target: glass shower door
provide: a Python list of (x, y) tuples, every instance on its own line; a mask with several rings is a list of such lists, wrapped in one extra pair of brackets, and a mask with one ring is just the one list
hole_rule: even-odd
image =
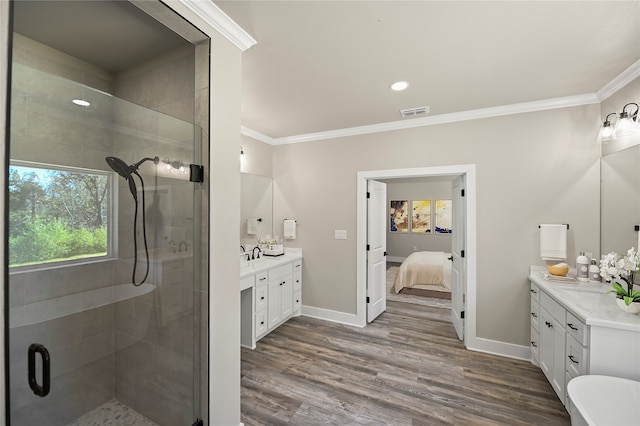
[[(200, 245), (201, 206), (198, 185), (190, 181), (190, 163), (196, 163), (201, 150), (198, 126), (78, 84), (14, 62), (11, 100), (9, 227), (8, 335), (9, 397), (10, 425), (82, 425), (93, 421), (108, 422), (107, 416), (130, 416), (138, 419), (135, 424), (170, 426), (195, 424), (199, 412), (200, 318), (195, 279), (202, 276)], [(114, 157), (130, 168), (129, 179), (111, 168), (105, 158)], [(71, 103), (75, 99), (89, 104)]]

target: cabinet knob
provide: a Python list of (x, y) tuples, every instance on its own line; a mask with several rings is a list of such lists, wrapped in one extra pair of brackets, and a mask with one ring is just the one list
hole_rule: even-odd
[(260, 324), (263, 325), (264, 325), (264, 321), (261, 321)]
[(537, 294), (537, 291), (533, 289), (529, 290), (532, 292), (530, 293)]
[(264, 300), (265, 297), (263, 296), (259, 299)]
[(531, 341), (531, 345), (534, 347), (537, 347), (537, 343), (533, 341)]
[(572, 362), (576, 364), (579, 364), (579, 362), (574, 359), (573, 355), (569, 355), (568, 357), (571, 361)]
[(571, 329), (575, 331), (579, 330), (577, 329), (579, 328), (574, 327), (572, 323), (567, 323), (567, 326)]
[(546, 326), (550, 328), (553, 328), (553, 324), (547, 321), (545, 321)]
[(535, 318), (539, 317), (538, 316), (535, 312), (532, 312), (531, 315)]

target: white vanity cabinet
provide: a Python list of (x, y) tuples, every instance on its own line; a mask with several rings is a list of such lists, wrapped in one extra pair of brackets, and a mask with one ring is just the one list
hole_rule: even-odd
[(588, 283), (567, 284), (547, 281), (537, 272), (529, 275), (531, 298), (531, 362), (540, 367), (562, 402), (566, 405), (568, 396), (566, 391), (568, 382), (575, 377), (588, 374), (598, 374), (640, 380), (640, 316), (623, 313), (616, 307), (614, 296), (604, 294), (608, 288), (604, 284)]
[(302, 261), (301, 254), (290, 255), (286, 255), (275, 259), (261, 259), (261, 261), (252, 261), (249, 267), (241, 268), (241, 346), (254, 349), (257, 341), (289, 319), (293, 316), (300, 315), (302, 303), (301, 293), (302, 275)]

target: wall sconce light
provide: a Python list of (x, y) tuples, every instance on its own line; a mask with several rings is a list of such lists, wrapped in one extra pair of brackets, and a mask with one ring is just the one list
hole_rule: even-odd
[[(616, 137), (628, 136), (634, 134), (638, 129), (638, 112), (640, 108), (637, 103), (629, 103), (624, 106), (617, 122), (615, 128)], [(634, 113), (630, 115), (626, 110), (626, 108), (631, 105), (635, 105), (636, 109)]]
[(611, 123), (609, 120), (609, 117), (616, 114), (615, 112), (607, 115), (603, 124), (600, 129), (599, 135), (598, 136), (597, 143), (601, 144), (603, 143), (607, 143), (615, 138), (615, 133)]
[(240, 156), (240, 171), (243, 172), (246, 166), (246, 155), (245, 155), (243, 147), (241, 145)]
[(179, 173), (184, 174), (185, 172), (185, 168), (183, 162), (179, 160), (176, 160), (172, 161), (168, 158), (162, 161), (165, 165), (166, 169), (170, 173), (174, 171), (174, 169), (178, 171)]
[[(618, 114), (614, 112), (607, 115), (598, 135), (597, 143), (607, 143), (612, 140), (616, 140), (620, 138), (624, 138), (636, 135), (640, 136), (640, 120), (638, 117), (639, 107), (638, 103), (627, 103), (622, 109), (614, 127), (609, 118), (611, 116), (617, 116)], [(626, 108), (633, 105), (637, 108), (635, 110), (632, 114)]]

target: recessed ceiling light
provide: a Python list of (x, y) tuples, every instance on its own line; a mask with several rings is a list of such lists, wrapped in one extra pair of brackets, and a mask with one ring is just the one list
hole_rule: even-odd
[(90, 106), (90, 103), (87, 101), (80, 99), (73, 99), (72, 102), (77, 105), (81, 106), (86, 107)]
[(405, 81), (400, 81), (396, 82), (391, 85), (391, 89), (395, 91), (401, 91), (406, 89), (409, 85), (409, 83)]

